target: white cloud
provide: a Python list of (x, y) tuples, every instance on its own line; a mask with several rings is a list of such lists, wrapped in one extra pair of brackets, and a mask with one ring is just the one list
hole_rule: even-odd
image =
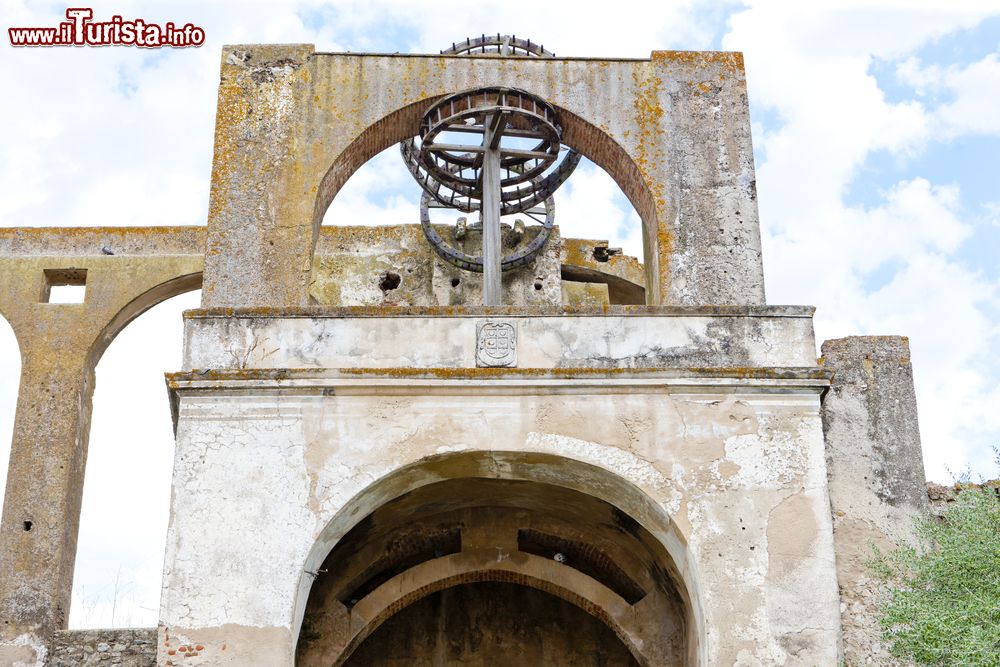
[(398, 146), (393, 146), (381, 152), (360, 168), (352, 175), (337, 194), (326, 213), (322, 224), (331, 225), (366, 225), (371, 226), (384, 225), (419, 224), (419, 212), (420, 190), (403, 163)]
[[(985, 130), (996, 120), (1000, 94), (992, 80), (995, 55), (962, 69), (943, 65), (920, 66), (909, 54), (943, 36), (973, 26), (995, 7), (963, 5), (958, 11), (942, 5), (879, 2), (861, 6), (792, 10), (777, 4), (754, 3), (731, 19), (732, 30), (723, 40), (725, 47), (745, 50), (752, 109), (769, 109), (784, 123), (754, 138), (763, 159), (757, 166), (768, 295), (772, 302), (817, 303), (816, 329), (819, 339), (855, 334), (909, 334), (913, 351), (928, 474), (946, 480), (945, 461), (958, 470), (968, 462), (990, 475), (993, 459), (988, 447), (999, 426), (991, 417), (1000, 365), (982, 364), (999, 333), (988, 315), (996, 306), (997, 285), (966, 267), (961, 250), (973, 232), (974, 218), (963, 207), (960, 185), (932, 183), (922, 177), (899, 182), (882, 193), (880, 204), (864, 206), (848, 205), (843, 198), (866, 160), (878, 149), (903, 158), (920, 153), (932, 139)], [(890, 103), (869, 70), (873, 59), (902, 60), (897, 73), (922, 93), (942, 86), (955, 93), (954, 103), (940, 106), (922, 94)]]
[(650, 3), (637, 0), (626, 0), (616, 3), (613, 11), (601, 11), (599, 21), (580, 3), (563, 0), (500, 7), (490, 3), (466, 3), (459, 12), (449, 3), (424, 3), (418, 12), (408, 0), (391, 0), (378, 2), (352, 0), (337, 3), (337, 21), (341, 28), (357, 33), (372, 33), (372, 39), (353, 48), (363, 49), (379, 43), (378, 36), (391, 26), (395, 35), (412, 43), (416, 52), (434, 53), (464, 38), (493, 33), (511, 34), (541, 42), (550, 50), (561, 56), (617, 56), (648, 57), (650, 50), (668, 48), (707, 48), (712, 38), (714, 12), (736, 3), (730, 2), (696, 3), (690, 0), (666, 3)]
[(1000, 52), (994, 52), (987, 55), (980, 60), (963, 67), (955, 65), (944, 67), (936, 64), (924, 65), (915, 57), (908, 58), (897, 66), (896, 73), (901, 81), (913, 87), (918, 94), (924, 96), (946, 97), (947, 101), (937, 104), (932, 111), (933, 128), (943, 140), (968, 134), (1000, 135), (1000, 115), (997, 111), (997, 101), (1000, 97)]

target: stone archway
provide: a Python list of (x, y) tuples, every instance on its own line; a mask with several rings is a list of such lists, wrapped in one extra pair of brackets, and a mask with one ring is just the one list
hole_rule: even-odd
[[(656, 285), (661, 263), (658, 245), (669, 245), (659, 239), (656, 232), (657, 218), (656, 202), (639, 165), (611, 135), (582, 117), (553, 103), (564, 130), (563, 143), (586, 157), (603, 169), (614, 181), (632, 205), (640, 218), (643, 230), (645, 286)], [(323, 175), (318, 187), (313, 212), (313, 254), (324, 215), (335, 197), (351, 176), (366, 163), (381, 152), (418, 134), (422, 116), (442, 95), (432, 95), (394, 110), (373, 123), (358, 135), (336, 158)], [(652, 296), (658, 290), (646, 290)]]
[[(94, 233), (80, 231), (74, 245), (50, 256), (34, 250), (50, 241), (41, 233), (29, 237), (24, 253), (4, 258), (0, 279), (0, 307), (21, 344), (22, 366), (0, 537), (0, 603), (11, 622), (2, 631), (3, 639), (21, 637), (39, 653), (54, 630), (65, 628), (70, 602), (89, 435), (95, 366), (110, 342), (129, 322), (156, 304), (178, 294), (197, 289), (201, 285), (202, 256), (190, 250), (201, 238), (169, 229), (156, 232), (127, 230), (115, 240), (126, 247), (149, 237), (176, 250), (174, 255), (106, 255), (99, 249), (107, 231), (96, 227)], [(87, 296), (82, 304), (52, 304), (38, 297), (39, 279), (56, 266), (85, 272)]]
[[(461, 612), (440, 615), (436, 633), (423, 644), (428, 651), (459, 653), (462, 660), (497, 660), (503, 656), (489, 653), (527, 641), (526, 652), (572, 645), (572, 634), (582, 632), (581, 645), (617, 635), (619, 648), (609, 649), (608, 664), (673, 665), (698, 664), (700, 613), (689, 592), (691, 587), (661, 538), (641, 524), (651, 520), (648, 511), (632, 515), (611, 502), (572, 487), (587, 488), (587, 475), (632, 512), (637, 499), (616, 492), (609, 472), (555, 457), (538, 465), (537, 480), (526, 479), (517, 454), (490, 452), (496, 474), (484, 477), (471, 471), (479, 452), (433, 457), (432, 469), (444, 463), (459, 475), (445, 480), (436, 474), (428, 483), (414, 486), (415, 468), (392, 474), (403, 482), (396, 495), (383, 479), (343, 508), (352, 524), (326, 553), (314, 548), (318, 561), (299, 595), (306, 598), (295, 663), (307, 667), (318, 665), (363, 664), (374, 655), (395, 651), (417, 664), (432, 654), (414, 655), (412, 638), (429, 620), (411, 609), (441, 609), (449, 600), (461, 603)], [(527, 603), (537, 618), (520, 629), (509, 621), (477, 631), (469, 619), (488, 616), (489, 608), (505, 619), (506, 609)], [(551, 623), (555, 608), (569, 604), (588, 618), (580, 627)], [(575, 475), (544, 480), (562, 461)], [(446, 645), (433, 640), (442, 633), (456, 640)], [(360, 512), (370, 499), (380, 504)], [(365, 639), (378, 636), (376, 649)], [(640, 491), (619, 479), (630, 491)], [(564, 654), (571, 665), (572, 651)]]

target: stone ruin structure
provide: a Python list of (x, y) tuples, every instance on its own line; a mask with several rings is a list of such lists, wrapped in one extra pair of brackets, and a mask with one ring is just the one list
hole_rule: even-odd
[[(319, 53), (310, 45), (235, 45), (223, 49), (208, 222), (204, 227), (0, 229), (0, 311), (16, 333), (23, 363), (0, 537), (0, 665), (380, 665), (387, 664), (858, 665), (883, 656), (863, 562), (870, 543), (897, 541), (927, 503), (907, 340), (896, 336), (827, 340), (817, 361), (811, 307), (766, 305), (745, 74), (740, 53), (656, 51), (647, 59), (559, 58), (524, 40), (480, 38), (437, 55)], [(158, 629), (66, 631), (96, 364), (113, 337), (144, 310), (175, 294), (200, 288), (202, 308), (186, 312), (183, 367), (166, 374), (177, 443)], [(425, 222), (388, 227), (320, 227), (325, 211), (347, 179), (371, 157), (403, 141), (406, 162), (424, 187)], [(596, 240), (572, 239), (573, 220), (553, 224), (551, 204), (577, 156), (589, 157), (615, 180), (641, 217), (645, 251), (641, 263)], [(48, 304), (49, 289), (62, 284), (86, 285), (81, 304)], [(467, 219), (442, 225), (428, 219), (449, 203)], [(448, 143), (467, 128), (475, 140), (460, 150)]]

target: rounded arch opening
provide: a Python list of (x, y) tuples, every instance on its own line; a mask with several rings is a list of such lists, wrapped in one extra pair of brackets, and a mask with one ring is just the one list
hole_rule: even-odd
[[(562, 270), (562, 280), (571, 283), (607, 284), (609, 304), (649, 304), (659, 259), (651, 249), (655, 247), (655, 202), (637, 164), (610, 135), (577, 115), (556, 105), (564, 130), (563, 143), (585, 156), (578, 169), (556, 194), (557, 223), (564, 237), (593, 241), (583, 245), (588, 262), (571, 262)], [(419, 221), (419, 189), (401, 161), (396, 144), (418, 133), (421, 116), (440, 96), (432, 96), (393, 111), (367, 128), (340, 154), (321, 179), (314, 207), (315, 250), (320, 254), (338, 244), (324, 240), (323, 226), (332, 235), (331, 227), (343, 225), (416, 225)], [(372, 304), (392, 303), (391, 299), (380, 302), (382, 296), (399, 296), (402, 292), (377, 291), (386, 284), (374, 279), (358, 286)], [(406, 272), (385, 266), (381, 273), (401, 276), (405, 284)], [(322, 282), (323, 267), (314, 261), (314, 278)], [(437, 300), (447, 294), (452, 300), (444, 305), (455, 305), (455, 295), (443, 288)], [(331, 299), (314, 293), (310, 294), (317, 303), (325, 303)], [(457, 289), (464, 279), (457, 275), (448, 277)], [(611, 265), (606, 250), (612, 246)], [(402, 302), (406, 305), (435, 305), (431, 304)], [(386, 183), (399, 190), (388, 191)], [(456, 212), (452, 225), (462, 214)]]
[[(334, 664), (398, 609), (452, 582), (521, 578), (521, 582), (542, 582), (550, 593), (569, 592), (562, 597), (581, 605), (623, 639), (623, 645), (644, 647), (636, 656), (639, 664), (700, 664), (701, 612), (695, 575), (686, 553), (686, 543), (667, 513), (643, 489), (607, 470), (562, 456), (507, 452), (466, 452), (431, 457), (400, 469), (373, 484), (345, 505), (322, 531), (305, 564), (296, 606), (297, 665)], [(621, 627), (604, 622), (613, 617)]]
[(19, 342), (13, 329), (4, 316), (0, 313), (0, 509), (2, 509), (5, 496), (7, 475), (19, 387), (21, 370), (21, 355)]
[(68, 627), (72, 629), (149, 626), (157, 623), (173, 460), (174, 436), (162, 373), (180, 368), (184, 310), (200, 307), (200, 272), (168, 280), (135, 298), (113, 317), (90, 350), (95, 368), (95, 386)]
[(184, 299), (175, 302), (184, 307), (176, 312), (199, 307), (203, 275), (200, 271), (174, 277), (155, 286), (134, 298), (111, 318), (93, 344), (89, 353), (92, 367), (96, 367), (100, 362), (105, 352), (118, 335), (133, 321), (151, 309), (177, 297), (184, 295)]

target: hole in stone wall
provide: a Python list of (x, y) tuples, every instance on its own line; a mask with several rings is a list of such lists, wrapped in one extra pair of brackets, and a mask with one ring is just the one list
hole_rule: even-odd
[(604, 263), (608, 262), (611, 256), (622, 254), (622, 248), (610, 248), (606, 245), (598, 245), (594, 247), (593, 256), (596, 261)]
[(391, 272), (387, 272), (383, 274), (379, 284), (380, 289), (384, 292), (390, 291), (400, 287), (401, 279), (397, 273)]
[(46, 303), (59, 304), (85, 303), (86, 290), (85, 286), (54, 286), (50, 288), (49, 297)]
[(73, 629), (153, 626), (157, 623), (170, 496), (174, 441), (168, 402), (163, 386), (163, 373), (180, 369), (183, 337), (182, 310), (199, 307), (201, 291), (194, 291), (166, 300), (134, 319), (112, 342), (97, 365), (91, 433), (84, 488), (69, 627)]
[(518, 533), (518, 549), (524, 552), (550, 559), (573, 568), (594, 579), (613, 591), (633, 606), (647, 594), (627, 573), (604, 552), (591, 544), (571, 540), (530, 529), (520, 529)]
[(31, 531), (33, 523), (33, 522), (29, 520), (25, 520), (23, 523), (23, 527), (24, 531)]
[(86, 294), (86, 288), (87, 270), (78, 268), (67, 268), (63, 269), (44, 269), (44, 283), (41, 301), (45, 303), (84, 303)]
[(536, 290), (540, 290), (543, 288), (543, 284), (541, 280), (537, 279), (536, 279), (534, 283), (534, 289)]
[(460, 281), (461, 282), (459, 278), (455, 277), (456, 278), (452, 278), (450, 282), (452, 287), (457, 287), (460, 285)]

